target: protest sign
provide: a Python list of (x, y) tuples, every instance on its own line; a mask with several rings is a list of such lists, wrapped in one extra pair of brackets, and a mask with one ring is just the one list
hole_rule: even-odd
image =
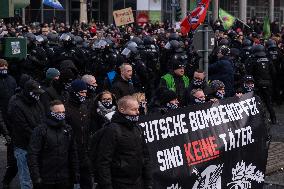
[(113, 12), (113, 16), (115, 21), (116, 26), (120, 26), (128, 24), (135, 22), (134, 21), (133, 13), (131, 8), (127, 8), (123, 9), (117, 10)]
[(209, 103), (187, 107), (175, 110), (164, 115), (153, 115), (143, 118), (140, 122), (145, 140), (148, 146), (150, 154), (154, 167), (153, 171), (154, 189), (237, 189), (258, 189), (263, 187), (265, 170), (267, 159), (267, 133), (264, 112), (259, 98), (252, 93), (248, 93), (240, 98), (236, 97), (222, 100), (215, 104)]

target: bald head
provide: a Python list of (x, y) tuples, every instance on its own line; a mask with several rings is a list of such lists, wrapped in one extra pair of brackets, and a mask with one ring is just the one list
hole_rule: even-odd
[(139, 115), (139, 105), (137, 99), (132, 96), (125, 96), (120, 99), (119, 100), (117, 104), (118, 106), (118, 111), (123, 114), (128, 115)]

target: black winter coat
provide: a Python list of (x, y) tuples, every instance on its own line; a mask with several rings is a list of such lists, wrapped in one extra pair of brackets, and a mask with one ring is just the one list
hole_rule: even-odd
[(11, 76), (8, 75), (7, 77), (0, 77), (0, 108), (5, 112), (7, 111), (9, 99), (15, 94), (15, 90), (17, 86), (16, 83), (15, 79)]
[(89, 147), (90, 139), (90, 112), (87, 108), (87, 106), (88, 105), (79, 103), (72, 98), (70, 97), (69, 101), (65, 104), (66, 116), (66, 123), (70, 125), (72, 128), (74, 132), (75, 136), (74, 135), (78, 148), (78, 153), (79, 159), (81, 163), (85, 161), (88, 156)]
[(212, 64), (210, 64), (208, 69), (209, 73), (209, 80), (211, 81), (215, 80), (219, 80), (223, 82), (225, 86), (225, 95), (226, 97), (230, 97), (234, 95), (234, 67), (233, 63), (229, 59), (229, 57), (225, 56), (221, 58), (216, 62)]
[(111, 92), (112, 90), (112, 92), (115, 96), (117, 100), (124, 96), (129, 95), (131, 95), (135, 93), (135, 90), (133, 84), (128, 81), (124, 80), (121, 76), (118, 76), (116, 80), (114, 82), (112, 86)]
[(53, 184), (73, 181), (74, 183), (79, 182), (73, 179), (79, 178), (79, 167), (78, 156), (73, 132), (71, 127), (65, 123), (59, 124), (51, 119), (47, 119), (43, 124), (35, 128), (33, 131), (30, 142), (28, 152), (28, 162), (32, 180), (35, 181), (41, 178), (44, 184)]
[(13, 100), (13, 102), (9, 102), (11, 106), (10, 108), (9, 106), (9, 120), (11, 120), (12, 128), (13, 126), (12, 132), (15, 146), (26, 150), (28, 146), (32, 132), (32, 130), (40, 124), (42, 124), (45, 118), (45, 113), (43, 105), (38, 101), (30, 101), (23, 93), (16, 95), (16, 96)]
[(113, 189), (112, 183), (121, 183), (125, 184), (134, 185), (142, 181), (145, 186), (151, 186), (151, 167), (149, 153), (144, 140), (143, 135), (139, 126), (134, 124), (129, 121), (121, 114), (117, 112), (112, 118), (112, 122), (107, 126), (103, 137), (98, 145), (98, 155), (96, 159), (95, 165), (97, 170), (99, 174), (97, 179), (99, 184), (102, 188)]
[(14, 78), (11, 76), (7, 75), (6, 77), (0, 77), (0, 134), (7, 135), (8, 133), (7, 128), (10, 132), (11, 131), (10, 127), (7, 127), (8, 117), (7, 111), (8, 109), (8, 103), (10, 99), (15, 93), (16, 86), (16, 82)]
[(57, 90), (56, 89), (55, 87), (51, 86), (47, 88), (46, 88), (45, 92), (41, 95), (40, 100), (44, 106), (47, 113), (48, 111), (49, 113), (50, 102), (54, 100), (59, 100), (63, 102), (63, 103), (66, 102), (69, 96), (69, 93), (66, 91), (62, 90), (61, 92)]

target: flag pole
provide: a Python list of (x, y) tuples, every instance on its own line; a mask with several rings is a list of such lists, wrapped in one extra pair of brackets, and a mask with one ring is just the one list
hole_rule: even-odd
[(247, 27), (253, 31), (254, 31), (252, 28), (243, 21), (238, 18), (235, 19), (237, 20), (243, 24), (243, 25)]

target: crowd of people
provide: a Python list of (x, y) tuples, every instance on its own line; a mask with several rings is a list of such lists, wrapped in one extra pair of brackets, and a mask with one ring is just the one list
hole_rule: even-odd
[[(214, 50), (210, 55), (208, 73), (199, 69), (200, 59), (192, 44), (193, 32), (183, 37), (179, 31), (166, 23), (157, 24), (131, 25), (120, 27), (98, 23), (89, 25), (76, 23), (71, 26), (61, 23), (23, 25), (19, 23), (0, 23), (0, 37), (27, 37), (28, 55), (25, 60), (0, 59), (0, 133), (5, 137), (7, 146), (7, 168), (2, 183), (4, 189), (9, 188), (12, 180), (18, 172), (21, 189), (62, 189), (73, 188), (92, 189), (94, 184), (100, 189), (152, 189), (151, 160), (140, 128), (138, 124), (140, 116), (155, 114), (164, 115), (168, 112), (181, 107), (205, 103), (215, 103), (222, 99), (235, 96), (240, 97), (243, 93), (253, 92), (261, 98), (270, 116), (271, 123), (276, 125), (276, 118), (272, 103), (281, 104), (284, 99), (284, 68), (283, 64), (284, 48), (284, 35), (278, 30), (268, 39), (264, 39), (261, 29), (255, 30), (236, 26), (226, 32), (218, 20), (213, 26), (217, 43)], [(205, 79), (207, 73), (209, 81)]]

